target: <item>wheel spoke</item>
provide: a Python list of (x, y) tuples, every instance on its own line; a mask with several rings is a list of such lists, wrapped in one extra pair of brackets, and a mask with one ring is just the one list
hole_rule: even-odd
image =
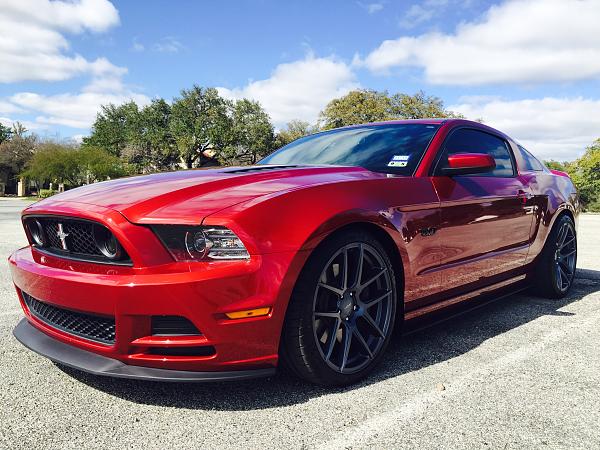
[(566, 223), (563, 227), (564, 231), (565, 232), (561, 233), (561, 238), (559, 247), (562, 248), (569, 233), (569, 227)]
[(561, 269), (559, 264), (557, 264), (556, 267), (558, 282), (559, 287), (561, 290), (563, 285)]
[(364, 248), (362, 244), (359, 244), (359, 249), (358, 262), (354, 286), (360, 286), (360, 285), (362, 278), (363, 263), (364, 257)]
[(569, 245), (574, 242), (576, 238), (574, 237), (571, 238), (571, 239), (563, 244), (563, 247), (565, 247)]
[(384, 338), (386, 336), (385, 335), (371, 316), (367, 311), (364, 311), (363, 315), (361, 316), (371, 327), (380, 337)]
[(563, 269), (561, 265), (560, 265), (558, 266), (561, 273), (561, 279), (562, 279), (564, 275), (564, 279), (565, 285), (568, 285), (570, 281), (569, 282), (570, 276), (572, 274), (569, 274)]
[(386, 268), (382, 268), (376, 275), (372, 277), (367, 281), (364, 284), (360, 285), (360, 289), (362, 290), (364, 289), (376, 280), (387, 272), (387, 270)]
[(562, 241), (563, 241), (563, 236), (565, 228), (564, 225), (559, 229), (559, 230), (556, 241), (556, 248), (559, 249), (560, 249)]
[(559, 255), (564, 259), (576, 253), (576, 250), (574, 249), (569, 252), (570, 253), (564, 254)]
[(358, 340), (365, 349), (367, 352), (369, 356), (369, 358), (373, 358), (373, 354), (367, 343), (357, 327), (353, 327), (352, 330), (354, 334)]
[(340, 318), (339, 317), (339, 313), (337, 312), (314, 312), (314, 316), (317, 317)]
[(326, 361), (329, 361), (331, 357), (333, 351), (337, 340), (337, 332), (339, 329), (340, 324), (341, 326), (341, 319), (338, 317), (335, 322), (334, 326), (332, 328), (333, 331), (330, 333), (329, 340), (327, 347), (327, 352), (325, 353), (325, 357)]
[(559, 260), (558, 263), (564, 270), (566, 270), (569, 275), (571, 274), (571, 269), (566, 261), (562, 260)]
[(347, 324), (344, 328), (343, 335), (343, 352), (342, 363), (340, 369), (343, 371), (347, 365), (349, 354), (352, 338), (353, 333)]
[(328, 290), (338, 295), (338, 296), (342, 296), (343, 292), (343, 290), (327, 284), (325, 283), (320, 282), (318, 285), (318, 286)]
[(379, 297), (375, 299), (368, 302), (365, 302), (364, 305), (365, 309), (369, 309), (370, 308), (376, 304), (380, 302), (386, 298), (391, 295), (392, 291), (390, 290), (388, 291)]
[(343, 289), (347, 289), (348, 287), (348, 250), (346, 246), (343, 251), (343, 281), (342, 283)]

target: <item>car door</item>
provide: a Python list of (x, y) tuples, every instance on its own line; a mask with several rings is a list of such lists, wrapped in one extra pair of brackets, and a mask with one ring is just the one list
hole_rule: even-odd
[[(445, 140), (436, 163), (432, 180), (440, 200), (441, 222), (438, 237), (441, 247), (441, 257), (440, 266), (442, 282), (445, 290), (467, 291), (506, 277), (523, 266), (527, 255), (533, 210), (529, 202), (531, 194), (527, 185), (518, 177), (514, 157), (509, 144), (502, 136), (474, 128), (459, 128), (452, 131)], [(441, 169), (448, 166), (448, 156), (461, 153), (484, 153), (494, 157), (496, 168), (487, 173), (457, 176), (441, 176)]]

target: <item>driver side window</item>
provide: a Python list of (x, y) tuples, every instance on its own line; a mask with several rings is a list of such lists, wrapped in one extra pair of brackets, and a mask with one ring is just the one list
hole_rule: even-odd
[(488, 154), (494, 158), (496, 166), (494, 170), (489, 172), (470, 176), (478, 176), (511, 177), (515, 175), (513, 161), (507, 145), (505, 141), (493, 135), (480, 131), (472, 129), (458, 129), (452, 133), (445, 143), (443, 152), (440, 160), (438, 164), (438, 168), (447, 167), (448, 161), (448, 156), (460, 153), (481, 153)]

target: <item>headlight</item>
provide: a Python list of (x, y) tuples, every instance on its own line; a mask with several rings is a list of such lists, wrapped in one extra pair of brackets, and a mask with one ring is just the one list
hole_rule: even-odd
[(179, 261), (202, 260), (236, 260), (249, 258), (249, 253), (237, 235), (227, 228), (223, 227), (212, 227), (169, 225), (160, 225), (151, 227), (175, 259)]

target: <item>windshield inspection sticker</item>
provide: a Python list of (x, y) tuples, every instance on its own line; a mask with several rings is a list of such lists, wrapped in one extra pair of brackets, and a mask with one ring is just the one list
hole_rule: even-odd
[(407, 166), (410, 155), (394, 155), (387, 165), (389, 167), (405, 167)]

